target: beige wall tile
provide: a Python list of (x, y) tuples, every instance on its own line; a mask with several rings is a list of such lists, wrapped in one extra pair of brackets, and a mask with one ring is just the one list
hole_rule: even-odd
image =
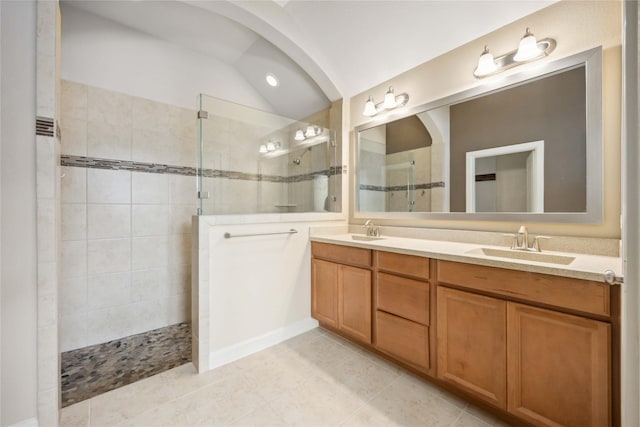
[(174, 147), (176, 144), (174, 139), (168, 133), (155, 130), (145, 129), (134, 129), (132, 133), (132, 150), (131, 159), (135, 161), (142, 162), (165, 164), (170, 164), (175, 165), (176, 161), (175, 152), (177, 151)]
[(92, 345), (105, 342), (122, 337), (130, 335), (132, 328), (132, 318), (133, 314), (129, 305), (114, 307), (102, 310), (90, 311), (87, 316), (87, 344)]
[(169, 183), (170, 175), (138, 172), (132, 172), (132, 202), (135, 204), (165, 204), (169, 202)]
[(37, 220), (37, 249), (39, 262), (54, 262), (57, 260), (58, 242), (58, 237), (56, 227), (56, 201), (52, 199), (38, 199)]
[(159, 328), (168, 325), (168, 313), (166, 299), (164, 298), (157, 298), (133, 304), (132, 304), (130, 308), (132, 312), (132, 329), (131, 333), (134, 334)]
[(186, 294), (182, 294), (178, 295), (172, 296), (167, 299), (167, 304), (168, 318), (167, 323), (170, 325), (179, 323), (183, 322), (187, 322), (191, 320), (191, 312), (190, 295)]
[(132, 124), (132, 111), (133, 97), (123, 94), (110, 91), (89, 86), (87, 89), (87, 121), (92, 122), (105, 123), (111, 125), (130, 129)]
[(87, 312), (88, 308), (87, 301), (87, 277), (78, 277), (61, 280), (60, 285), (60, 303), (59, 307), (61, 316), (72, 316)]
[(131, 273), (127, 271), (121, 273), (107, 274), (96, 276), (90, 276), (87, 281), (88, 312), (91, 313), (92, 311), (128, 304), (131, 285)]
[(170, 175), (169, 179), (170, 187), (170, 204), (179, 204), (183, 205), (197, 202), (197, 180), (195, 176)]
[(136, 237), (160, 235), (167, 235), (170, 229), (169, 220), (169, 205), (132, 205), (132, 218), (133, 226), (132, 235)]
[(48, 327), (39, 328), (38, 335), (38, 371), (39, 375), (38, 386), (39, 390), (57, 389), (60, 370), (58, 366), (59, 356), (57, 331), (58, 327), (57, 320)]
[(193, 141), (195, 144), (199, 135), (198, 128), (197, 112), (193, 110), (170, 106), (169, 107), (169, 130), (170, 134), (178, 139)]
[(61, 201), (64, 203), (86, 203), (87, 197), (87, 169), (84, 168), (61, 166), (62, 173), (61, 184)]
[(127, 171), (115, 170), (87, 169), (87, 199), (88, 203), (104, 203), (125, 204), (131, 202), (131, 172)]
[(61, 121), (66, 125), (67, 119), (78, 119), (83, 121), (87, 120), (88, 89), (86, 85), (64, 80), (61, 80)]
[(87, 204), (71, 203), (61, 203), (61, 237), (63, 241), (70, 240), (81, 240), (87, 238)]
[(87, 314), (85, 313), (71, 316), (61, 316), (60, 321), (60, 348), (62, 352), (84, 347), (88, 345), (87, 334)]
[(131, 233), (131, 206), (127, 204), (118, 205), (90, 204), (87, 207), (87, 233), (88, 239), (99, 239), (125, 237), (129, 237)]
[(169, 292), (169, 271), (165, 268), (154, 268), (156, 269), (140, 270), (136, 270), (132, 271), (131, 292), (131, 301), (136, 302), (148, 300), (155, 298), (168, 296)]
[(130, 128), (103, 122), (89, 122), (87, 126), (87, 156), (92, 157), (122, 160), (131, 160), (131, 132)]
[(191, 234), (183, 234), (181, 235), (173, 235), (169, 236), (169, 254), (168, 265), (183, 265), (189, 263), (191, 256)]
[(87, 242), (83, 240), (79, 241), (63, 241), (61, 244), (61, 270), (60, 274), (61, 278), (83, 277), (87, 275)]
[(36, 79), (37, 103), (36, 115), (53, 118), (55, 114), (55, 83), (56, 79), (55, 72), (56, 68), (54, 51), (48, 54), (38, 53), (37, 56)]
[(133, 269), (148, 269), (166, 266), (168, 261), (169, 247), (169, 241), (168, 236), (157, 236), (155, 237), (137, 237), (132, 239), (132, 265)]
[(56, 168), (58, 163), (58, 159), (55, 150), (56, 139), (43, 136), (36, 136), (36, 160), (37, 174), (36, 189), (38, 198), (44, 198), (53, 199), (56, 191)]
[(190, 234), (191, 232), (192, 216), (197, 214), (195, 203), (188, 205), (170, 205), (170, 211), (169, 234)]
[(171, 121), (170, 116), (170, 105), (141, 98), (134, 97), (132, 110), (133, 126), (134, 129), (150, 130), (161, 133), (168, 133), (170, 130)]
[(88, 240), (87, 245), (88, 260), (87, 274), (91, 276), (105, 273), (122, 272), (130, 270), (132, 261), (131, 258), (131, 242), (128, 237), (123, 239)]
[(87, 156), (87, 124), (86, 119), (79, 119), (67, 116), (61, 124), (61, 153), (66, 155), (83, 156)]
[(174, 264), (170, 266), (169, 279), (170, 279), (169, 286), (169, 295), (190, 294), (191, 290), (191, 269), (190, 256), (186, 264)]

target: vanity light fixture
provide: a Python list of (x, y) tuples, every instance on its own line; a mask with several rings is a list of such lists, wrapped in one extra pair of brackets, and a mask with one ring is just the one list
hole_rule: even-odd
[(312, 125), (308, 125), (302, 129), (297, 129), (295, 133), (294, 140), (300, 142), (305, 140), (311, 138), (321, 135), (323, 133), (323, 129), (317, 126)]
[(369, 97), (365, 104), (363, 115), (370, 117), (374, 116), (379, 113), (386, 110), (391, 110), (406, 105), (409, 99), (409, 95), (406, 93), (395, 95), (393, 87), (390, 86), (385, 95), (383, 102), (376, 104), (375, 103), (372, 96)]
[(278, 141), (270, 140), (265, 144), (261, 144), (258, 150), (260, 154), (266, 154), (277, 150), (281, 148), (281, 143)]
[(526, 28), (526, 32), (520, 41), (518, 49), (501, 56), (494, 58), (486, 45), (478, 61), (478, 64), (473, 74), (477, 78), (483, 78), (506, 70), (519, 65), (539, 59), (550, 54), (556, 48), (556, 41), (551, 38), (546, 38), (538, 41), (529, 28)]
[(522, 62), (532, 60), (542, 55), (543, 51), (538, 45), (536, 38), (527, 26), (525, 34), (522, 38), (519, 43), (518, 49), (513, 59), (517, 62)]
[(316, 131), (316, 127), (309, 125), (306, 129), (304, 133), (305, 138), (308, 138), (315, 137), (319, 132)]

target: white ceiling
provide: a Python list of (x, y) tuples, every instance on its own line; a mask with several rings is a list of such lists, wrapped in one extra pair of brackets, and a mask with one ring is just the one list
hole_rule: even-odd
[(432, 0), (404, 1), (397, 0), (375, 1), (290, 1), (284, 8), (306, 32), (323, 54), (335, 77), (335, 83), (344, 95), (351, 96), (364, 91), (403, 72), (553, 3), (555, 1), (540, 1), (501, 0), (497, 1), (461, 0), (436, 1)]
[[(132, 1), (62, 0), (67, 5), (79, 8), (233, 65), (273, 105), (276, 112), (288, 106), (299, 113), (300, 105), (313, 102), (326, 104), (329, 99), (352, 96), (433, 58), (553, 3), (546, 0), (503, 0), (499, 1), (469, 0), (431, 1), (371, 0), (298, 0), (224, 1), (218, 0), (176, 1), (137, 0)], [(264, 75), (278, 65), (282, 82), (298, 79), (276, 95), (264, 91)], [(305, 67), (324, 90), (326, 97), (315, 83), (299, 69), (297, 64), (279, 53), (263, 37), (278, 47), (303, 66), (313, 62), (313, 68)], [(327, 85), (317, 80), (319, 69), (334, 90), (326, 90)], [(241, 18), (251, 14), (251, 19)]]

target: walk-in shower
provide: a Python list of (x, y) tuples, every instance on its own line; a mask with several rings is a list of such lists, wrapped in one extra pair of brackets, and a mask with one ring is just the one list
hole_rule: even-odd
[(199, 213), (203, 215), (302, 212), (334, 212), (340, 210), (341, 171), (340, 162), (340, 150), (331, 116), (335, 115), (331, 108), (314, 115), (313, 119), (299, 121), (207, 96), (201, 94), (200, 101), (199, 125), (200, 135), (198, 189), (200, 200)]

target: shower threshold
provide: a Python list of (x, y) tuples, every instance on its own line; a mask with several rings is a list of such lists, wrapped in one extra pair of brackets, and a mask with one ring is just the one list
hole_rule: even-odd
[(61, 378), (62, 408), (184, 364), (191, 361), (191, 323), (181, 323), (119, 339), (62, 353), (61, 358)]

